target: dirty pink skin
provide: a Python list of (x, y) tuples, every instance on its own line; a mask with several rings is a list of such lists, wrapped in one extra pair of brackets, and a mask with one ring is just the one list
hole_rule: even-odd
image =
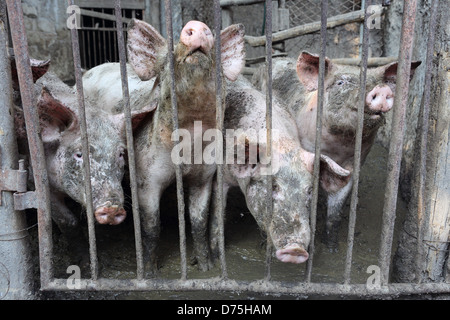
[[(180, 42), (184, 44), (192, 53), (196, 50), (200, 50), (205, 53), (208, 53), (213, 48), (214, 42), (214, 38), (212, 33), (208, 26), (202, 22), (198, 21), (189, 21), (182, 30), (180, 37)], [(192, 56), (188, 56), (186, 60), (188, 62), (193, 62)]]
[[(160, 231), (160, 199), (164, 190), (175, 181), (175, 166), (171, 155), (174, 147), (171, 99), (171, 83), (166, 40), (150, 25), (142, 21), (132, 19), (128, 33), (128, 51), (129, 63), (143, 82), (154, 79), (154, 83), (149, 83), (149, 88), (154, 90), (154, 97), (159, 101), (154, 121), (146, 121), (136, 133), (135, 144), (139, 191), (138, 195), (141, 212), (143, 233), (144, 257), (146, 269), (153, 276), (157, 271), (157, 249)], [(177, 100), (179, 129), (187, 130), (193, 140), (199, 138), (196, 134), (203, 134), (206, 130), (216, 127), (215, 62), (214, 38), (211, 31), (204, 23), (190, 20), (182, 30), (179, 42), (174, 49), (175, 92)], [(191, 162), (182, 165), (183, 184), (186, 188), (190, 222), (192, 227), (192, 234), (194, 250), (194, 259), (201, 270), (208, 270), (211, 266), (207, 237), (207, 227), (212, 181), (216, 168), (216, 164), (195, 164)], [(221, 52), (222, 74), (218, 74), (234, 82), (245, 64), (244, 39), (244, 29), (242, 25), (233, 25), (221, 31)], [(194, 121), (201, 121), (201, 132), (194, 133)]]
[[(376, 113), (380, 113), (380, 112), (384, 113), (389, 111), (393, 107), (394, 94), (391, 89), (388, 85), (378, 85), (370, 91), (367, 95), (365, 102), (369, 110), (370, 110)], [(375, 114), (371, 116), (371, 119), (375, 119), (380, 114)]]
[(284, 248), (276, 251), (276, 255), (277, 259), (283, 262), (286, 262), (299, 264), (305, 262), (309, 257), (309, 256), (308, 252), (297, 244), (291, 244), (293, 245), (288, 245)]
[[(75, 89), (68, 86), (55, 75), (44, 70), (33, 70), (33, 74), (43, 75), (35, 84), (35, 89), (41, 130), (40, 135), (43, 142), (51, 195), (52, 218), (59, 228), (68, 238), (69, 250), (76, 254), (75, 259), (83, 259), (86, 255), (87, 242), (83, 235), (80, 223), (80, 214), (86, 205), (83, 164), (84, 158), (81, 146), (81, 136), (77, 96)], [(126, 214), (124, 207), (124, 197), (121, 183), (124, 173), (126, 143), (125, 138), (125, 117), (121, 114), (113, 115), (104, 111), (97, 105), (97, 101), (85, 99), (87, 125), (90, 148), (92, 198), (95, 217), (99, 224), (116, 225), (124, 221)], [(22, 112), (20, 105), (16, 110), (16, 130), (21, 153), (25, 155), (29, 154)], [(132, 112), (132, 122), (134, 123), (140, 119), (140, 112)], [(36, 64), (36, 68), (43, 67)]]
[[(299, 264), (307, 261), (309, 255), (307, 251), (310, 243), (310, 226), (309, 222), (313, 165), (315, 155), (301, 147), (295, 120), (275, 98), (273, 102), (272, 137), (272, 153), (274, 157), (272, 171), (272, 190), (271, 199), (273, 206), (272, 218), (268, 222), (266, 216), (268, 194), (263, 170), (266, 162), (257, 161), (253, 163), (249, 162), (250, 147), (256, 147), (259, 153), (259, 159), (264, 159), (266, 144), (266, 109), (265, 95), (258, 91), (242, 76), (234, 83), (229, 83), (227, 88), (225, 121), (224, 126), (226, 130), (231, 129), (236, 132), (241, 129), (244, 133), (256, 128), (264, 130), (258, 139), (248, 134), (238, 135), (237, 141), (245, 141), (245, 160), (243, 164), (227, 162), (224, 168), (224, 200), (231, 186), (238, 186), (245, 196), (247, 206), (261, 230), (270, 235), (277, 259), (282, 262)], [(327, 156), (322, 155), (320, 163), (322, 174), (321, 180), (333, 181), (347, 178), (351, 173), (342, 168)], [(212, 196), (213, 206), (210, 230), (211, 250), (217, 257), (218, 253), (218, 225), (217, 221), (215, 196)], [(239, 155), (237, 147), (233, 146), (237, 157)], [(227, 137), (226, 143), (233, 140)]]
[[(335, 64), (326, 57), (325, 66), (325, 86), (321, 153), (329, 157), (346, 170), (353, 171), (355, 144), (355, 138), (357, 126), (357, 109), (359, 98), (359, 67)], [(302, 52), (296, 61), (289, 59), (275, 59), (273, 65), (273, 85), (274, 95), (281, 100), (286, 102), (287, 107), (296, 118), (298, 131), (301, 144), (306, 150), (314, 152), (315, 142), (318, 94), (319, 56), (306, 52)], [(384, 114), (390, 111), (393, 106), (397, 68), (397, 62), (368, 70), (367, 74), (363, 132), (361, 151), (361, 162), (363, 163), (373, 144), (379, 127), (384, 123)], [(328, 208), (326, 230), (329, 247), (335, 251), (337, 247), (337, 229), (343, 207), (352, 187), (350, 176), (345, 179), (330, 182), (322, 178), (321, 186), (327, 194), (327, 202)], [(258, 74), (253, 79), (254, 83), (258, 83), (265, 89), (265, 79)], [(421, 62), (412, 62), (411, 67), (411, 78), (415, 69)]]

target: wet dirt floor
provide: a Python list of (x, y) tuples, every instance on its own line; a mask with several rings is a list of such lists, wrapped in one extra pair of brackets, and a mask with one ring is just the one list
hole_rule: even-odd
[[(351, 278), (353, 283), (365, 283), (370, 275), (366, 271), (369, 266), (377, 264), (381, 235), (381, 225), (386, 175), (387, 152), (380, 144), (375, 144), (362, 169), (360, 178), (359, 201), (356, 224)], [(229, 279), (239, 280), (254, 280), (263, 279), (265, 275), (266, 250), (263, 236), (245, 205), (243, 196), (239, 190), (232, 190), (229, 195), (227, 209), (227, 219), (225, 227), (226, 260)], [(129, 214), (124, 224), (117, 226), (96, 226), (97, 247), (100, 277), (115, 279), (136, 278), (135, 246), (132, 218)], [(201, 299), (287, 299), (306, 297), (244, 293), (222, 292), (161, 292), (47, 292), (41, 293), (41, 299)], [(344, 278), (349, 205), (350, 201), (347, 202), (339, 237), (339, 251), (334, 253), (330, 252), (322, 242), (323, 218), (326, 211), (325, 205), (319, 200), (318, 217), (312, 278), (311, 282), (330, 283), (342, 283)], [(161, 206), (162, 218), (162, 236), (160, 244), (160, 277), (166, 279), (180, 279), (180, 262), (176, 198), (173, 187), (164, 195)], [(300, 282), (304, 280), (306, 264), (297, 265), (281, 263), (274, 257), (270, 268), (273, 281)], [(54, 232), (55, 277), (67, 278), (66, 268), (71, 264), (66, 254), (64, 237)], [(216, 277), (220, 275), (220, 265), (204, 273), (197, 270), (197, 266), (188, 264), (188, 279)], [(397, 216), (395, 230), (399, 229), (406, 209), (406, 205), (400, 197), (397, 206)], [(190, 231), (187, 230), (188, 257), (191, 249)], [(90, 277), (82, 272), (82, 278)], [(397, 239), (394, 238), (394, 253)]]

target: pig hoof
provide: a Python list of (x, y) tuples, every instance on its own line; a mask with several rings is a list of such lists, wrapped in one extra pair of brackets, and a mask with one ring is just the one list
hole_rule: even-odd
[(190, 260), (190, 264), (193, 265), (197, 265), (199, 269), (199, 270), (203, 272), (208, 271), (213, 268), (213, 262), (209, 259), (206, 260), (208, 261), (199, 261), (201, 260), (197, 258), (199, 257), (191, 257)]
[(327, 241), (326, 246), (327, 244), (328, 251), (331, 253), (337, 253), (339, 250), (339, 246), (337, 242)]

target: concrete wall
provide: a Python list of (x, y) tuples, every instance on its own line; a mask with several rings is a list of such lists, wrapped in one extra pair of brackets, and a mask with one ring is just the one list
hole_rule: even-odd
[(67, 15), (66, 11), (68, 2), (59, 0), (23, 0), (24, 21), (27, 32), (30, 54), (31, 57), (42, 60), (51, 59), (51, 71), (57, 74), (63, 80), (73, 80), (73, 66), (72, 49), (70, 37), (70, 33), (66, 25)]

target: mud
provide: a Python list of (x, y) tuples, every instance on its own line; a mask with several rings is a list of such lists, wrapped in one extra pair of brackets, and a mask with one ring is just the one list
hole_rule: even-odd
[[(351, 283), (365, 283), (370, 274), (365, 272), (370, 265), (377, 265), (378, 255), (381, 238), (381, 225), (386, 174), (387, 150), (379, 144), (375, 144), (362, 169), (361, 175), (351, 278)], [(225, 229), (226, 233), (226, 259), (229, 278), (239, 280), (255, 280), (265, 278), (265, 252), (264, 236), (258, 228), (253, 218), (246, 208), (243, 195), (236, 189), (232, 189), (229, 194)], [(100, 277), (115, 279), (136, 278), (135, 248), (132, 216), (128, 215), (124, 223), (117, 226), (96, 226), (97, 247)], [(44, 299), (261, 299), (270, 298), (285, 299), (298, 297), (277, 295), (243, 294), (228, 292), (203, 292), (40, 292), (37, 298)], [(339, 252), (331, 253), (322, 242), (322, 233), (326, 206), (319, 200), (318, 216), (312, 282), (329, 283), (343, 283), (345, 265), (349, 202), (347, 201), (339, 236)], [(180, 275), (180, 261), (175, 187), (170, 187), (162, 198), (162, 236), (160, 248), (160, 277), (167, 279), (178, 279)], [(272, 279), (276, 281), (297, 282), (304, 281), (306, 264), (297, 265), (281, 263), (273, 257), (271, 268)], [(54, 250), (55, 276), (64, 278), (69, 277), (65, 270), (71, 263), (65, 251), (66, 239), (55, 230), (54, 235)], [(216, 277), (220, 275), (220, 266), (203, 273), (197, 270), (197, 266), (188, 263), (188, 279)], [(399, 198), (397, 212), (396, 235), (406, 210), (406, 203)], [(192, 250), (189, 225), (187, 225), (187, 244), (188, 256)], [(89, 271), (82, 269), (82, 278), (89, 278)], [(36, 276), (38, 273), (38, 266), (36, 260)], [(395, 237), (393, 252), (397, 241)], [(37, 234), (32, 237), (37, 240)]]

